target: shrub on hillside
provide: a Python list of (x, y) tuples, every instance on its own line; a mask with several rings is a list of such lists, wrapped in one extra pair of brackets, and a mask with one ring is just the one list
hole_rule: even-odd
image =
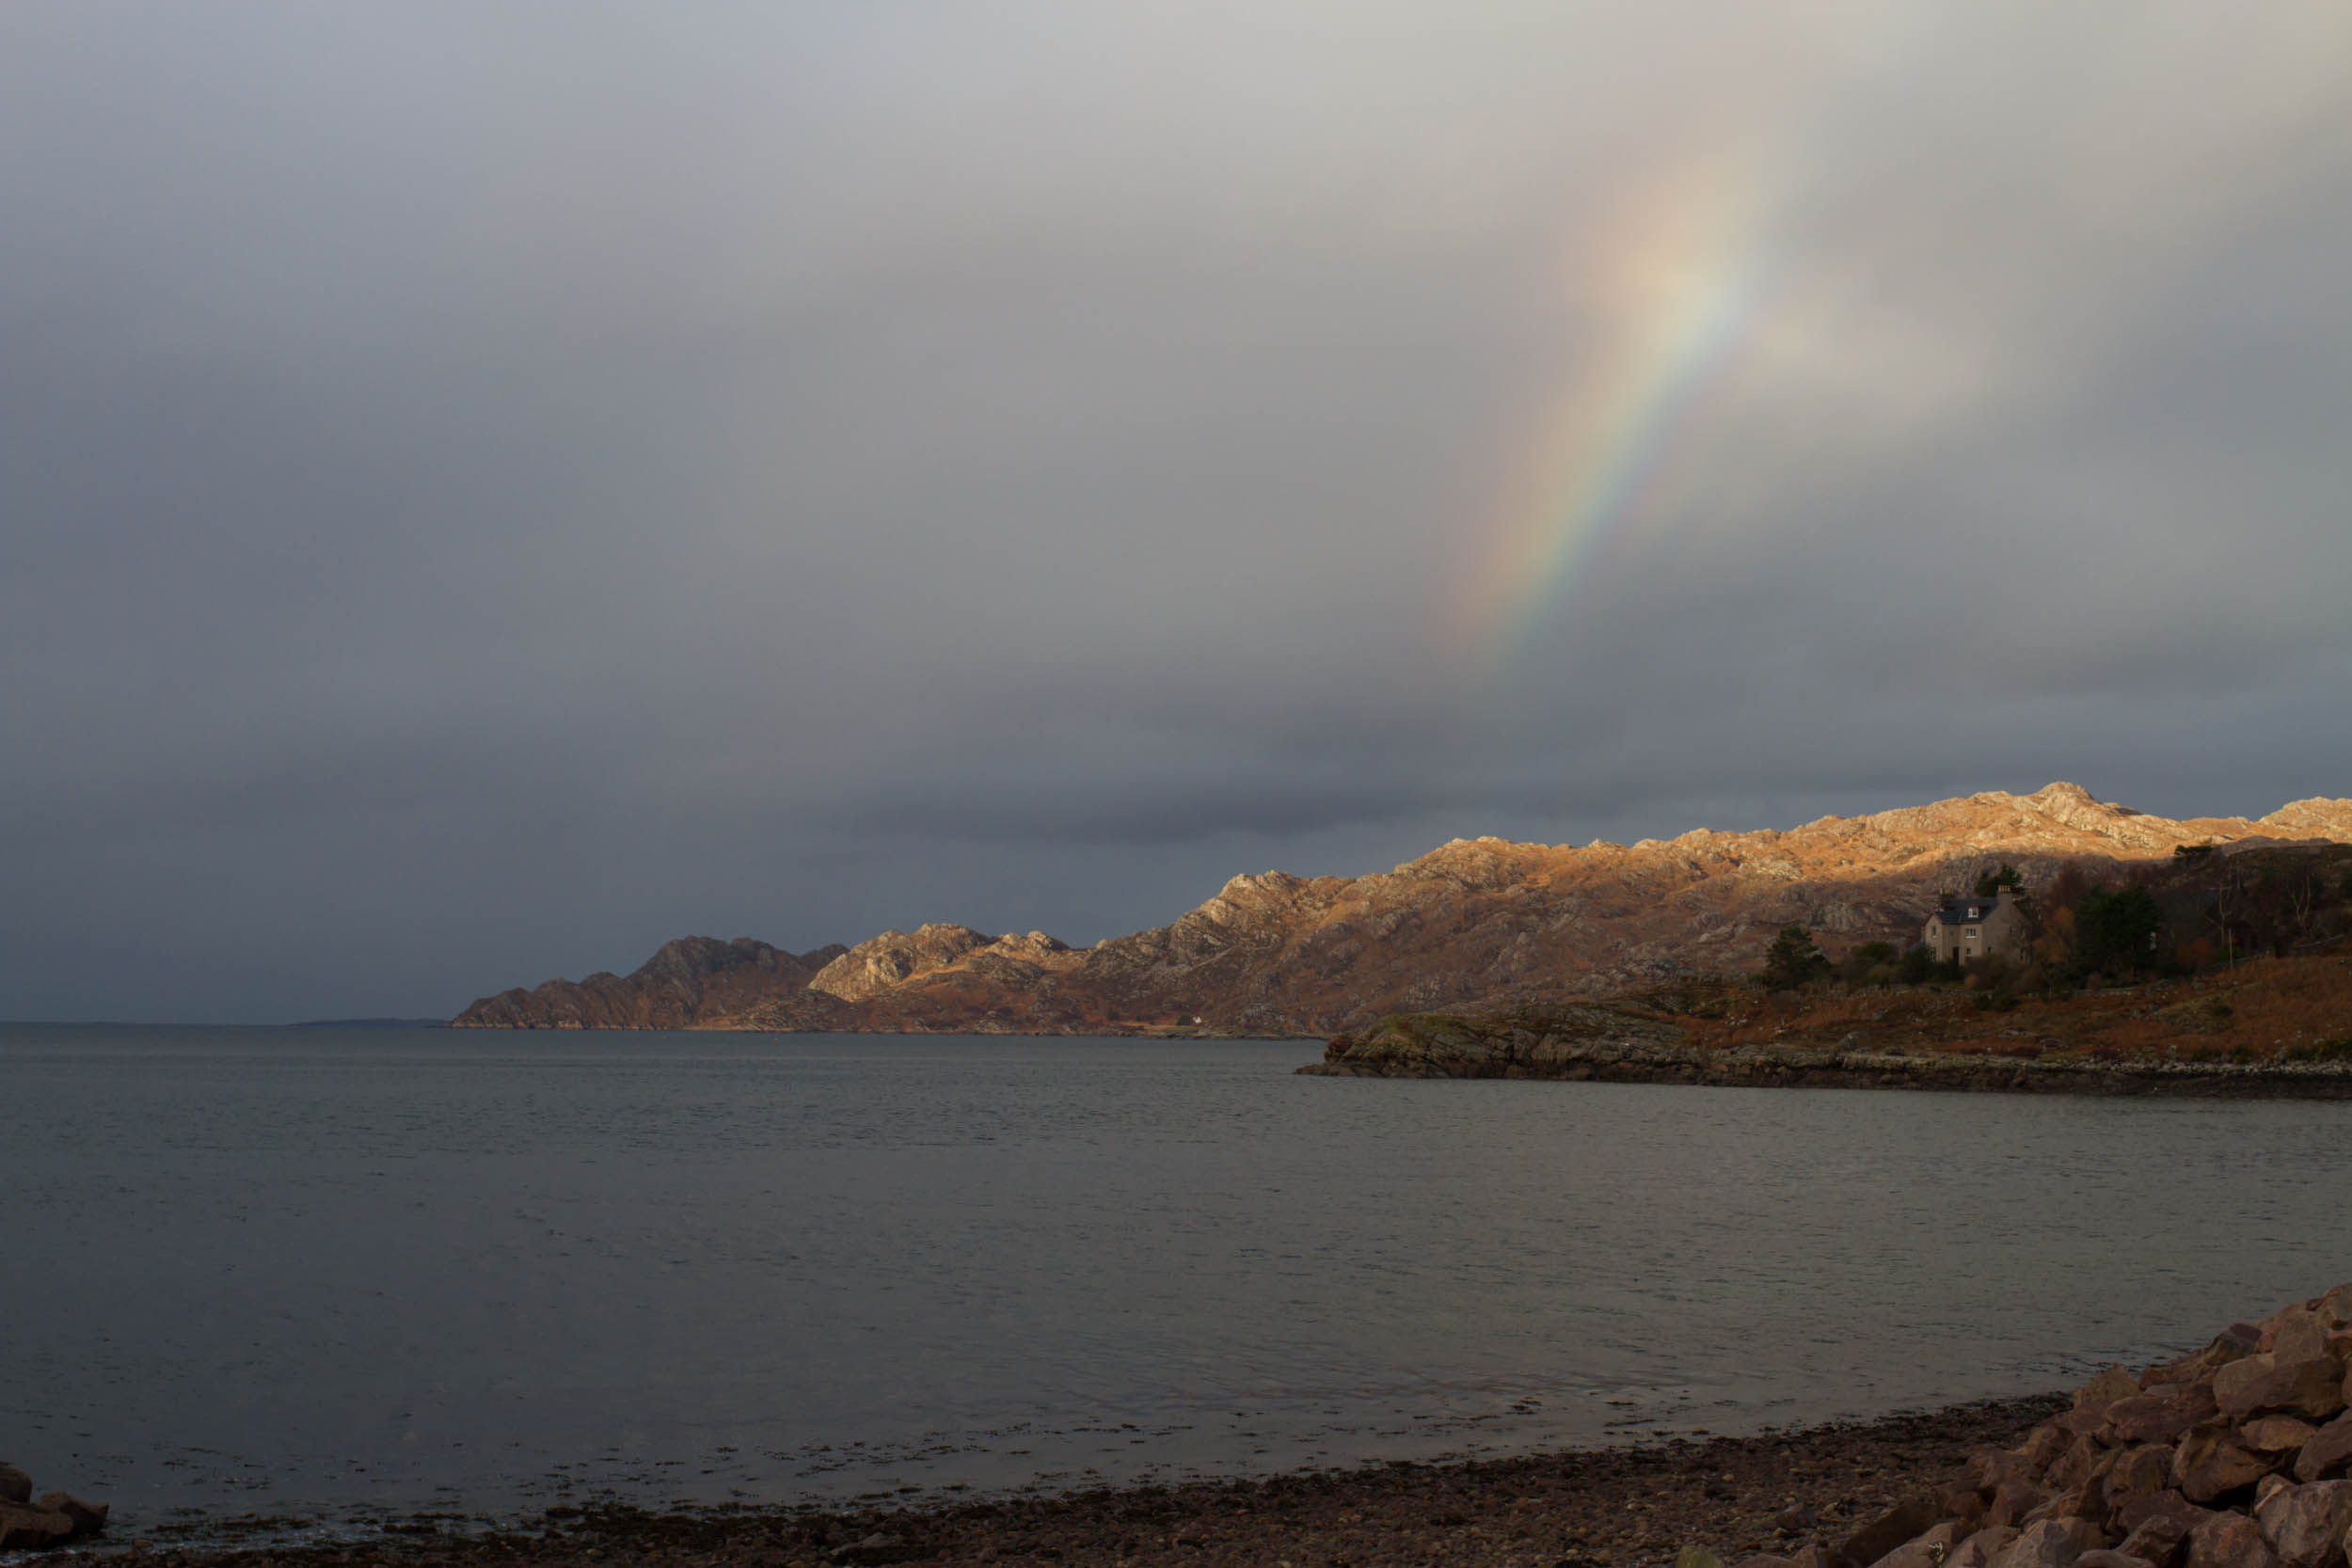
[(1827, 977), (1833, 970), (1828, 958), (1820, 952), (1810, 934), (1803, 927), (1792, 926), (1782, 928), (1768, 950), (1764, 969), (1756, 979), (1770, 990), (1796, 990), (1812, 981)]

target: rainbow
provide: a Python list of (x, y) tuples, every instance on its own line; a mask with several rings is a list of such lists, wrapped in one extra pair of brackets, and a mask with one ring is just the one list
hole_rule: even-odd
[(1613, 541), (1660, 512), (1654, 492), (1709, 390), (1722, 383), (1752, 332), (1777, 272), (1760, 220), (1775, 183), (1757, 171), (1719, 161), (1649, 182), (1632, 200), (1613, 203), (1603, 245), (1579, 244), (1572, 266), (1580, 299), (1607, 319), (1599, 351), (1584, 356), (1559, 397), (1533, 421), (1480, 523), (1443, 614), (1447, 642), (1471, 658), (1486, 681), (1499, 677), (1537, 620), (1589, 570)]

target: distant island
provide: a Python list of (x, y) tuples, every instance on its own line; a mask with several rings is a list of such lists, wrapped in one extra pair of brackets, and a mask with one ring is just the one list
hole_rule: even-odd
[[(2074, 911), (2049, 898), (2142, 887), (2157, 909), (2146, 953), (2178, 968), (2251, 950), (2307, 951), (2343, 940), (2352, 867), (2352, 800), (2300, 800), (2260, 818), (2167, 819), (2103, 801), (2063, 782), (2024, 796), (1994, 792), (1852, 818), (1831, 816), (1785, 832), (1690, 832), (1675, 839), (1565, 847), (1458, 839), (1382, 875), (1304, 879), (1277, 871), (1233, 878), (1215, 897), (1168, 925), (1076, 950), (1041, 932), (997, 935), (946, 923), (797, 954), (751, 939), (678, 938), (628, 976), (605, 973), (485, 996), (451, 1022), (457, 1028), (603, 1028), (1327, 1038), (1407, 1015), (1502, 1016), (1516, 1009), (1632, 994), (1692, 977), (1755, 975), (1790, 930), (1840, 982), (1887, 981), (1931, 915), (1987, 879), (2048, 907), (2044, 946)], [(1990, 956), (1947, 976), (1954, 994), (1991, 979)], [(2005, 959), (2001, 995), (2012, 995), (2028, 964)], [(2249, 1043), (2207, 1032), (2222, 1051)]]
[(449, 1021), (437, 1018), (361, 1017), (303, 1021), (283, 1026), (295, 1028), (413, 1029), (440, 1029), (452, 1026)]

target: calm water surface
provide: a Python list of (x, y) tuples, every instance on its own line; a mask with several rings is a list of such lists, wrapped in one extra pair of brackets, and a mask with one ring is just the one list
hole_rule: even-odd
[(2352, 1106), (1294, 1078), (1313, 1044), (9, 1026), (0, 1030), (0, 1181), (9, 1214), (0, 1282), (0, 1457), (113, 1502), (132, 1533), (196, 1509), (351, 1521), (423, 1509), (493, 1517), (612, 1494), (633, 1502), (773, 1502), (1208, 1474), (1787, 1424), (2051, 1387), (2107, 1361), (2146, 1359), (2352, 1275), (2352, 1229), (2343, 1223)]

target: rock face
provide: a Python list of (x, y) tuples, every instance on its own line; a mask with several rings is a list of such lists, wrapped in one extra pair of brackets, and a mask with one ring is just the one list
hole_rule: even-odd
[(2233, 1325), (2201, 1352), (2136, 1373), (2111, 1368), (2076, 1393), (2074, 1408), (2041, 1424), (2018, 1448), (1977, 1451), (1959, 1485), (1901, 1504), (1836, 1543), (1808, 1545), (1835, 1568), (2352, 1568), (2352, 1456), (2345, 1442), (2307, 1419), (2321, 1383), (2332, 1384), (2339, 1411), (2352, 1346), (2352, 1283), (2250, 1325)]
[[(551, 980), (531, 990), (516, 989), (477, 1001), (454, 1022), (457, 1026), (483, 1027), (675, 1029), (694, 1026), (774, 995), (805, 992), (811, 980), (847, 950), (835, 945), (799, 956), (747, 938), (723, 942), (707, 937), (688, 937), (665, 943), (653, 957), (626, 977), (600, 971), (580, 981)], [(825, 997), (808, 1005), (820, 1014)]]
[(104, 1531), (108, 1512), (107, 1506), (89, 1504), (63, 1491), (52, 1491), (33, 1499), (31, 1477), (14, 1466), (0, 1462), (0, 1551), (40, 1548), (89, 1538)]
[(2352, 800), (2302, 800), (2264, 817), (2169, 820), (2099, 801), (2074, 784), (2056, 784), (2029, 795), (1990, 793), (1854, 818), (1827, 817), (1789, 831), (1728, 833), (1698, 829), (1672, 840), (1568, 847), (1485, 839), (1453, 842), (1389, 872), (1358, 878), (1239, 877), (1173, 924), (1073, 951), (1041, 933), (991, 938), (967, 927), (928, 924), (913, 933), (886, 932), (854, 948), (794, 955), (748, 940), (683, 939), (627, 977), (604, 974), (482, 999), (453, 1021), (458, 1026), (817, 1029), (933, 1032), (1086, 1033), (1190, 1030), (1225, 1035), (1326, 1036), (1391, 1014), (1510, 1006), (1633, 989), (1687, 974), (1753, 970), (1777, 929), (1793, 924), (1823, 933), (1836, 948), (1876, 939), (1908, 944), (1940, 893), (2003, 861), (2038, 881), (2070, 860), (2098, 865), (2167, 858), (2180, 845), (2352, 840)]

